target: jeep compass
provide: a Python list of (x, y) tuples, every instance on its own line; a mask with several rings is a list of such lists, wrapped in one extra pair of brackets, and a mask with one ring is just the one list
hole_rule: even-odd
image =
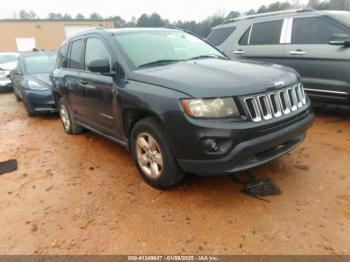
[(168, 188), (178, 183), (187, 172), (203, 175), (215, 175), (226, 174), (252, 168), (282, 156), (302, 142), (313, 119), (309, 100), (305, 94), (299, 75), (291, 68), (258, 62), (232, 61), (219, 51), (196, 36), (180, 30), (136, 28), (134, 29), (93, 29), (84, 31), (72, 36), (61, 45), (56, 64), (56, 69), (52, 72), (53, 96), (58, 108), (65, 132), (69, 134), (77, 134), (87, 129), (104, 136), (124, 146), (131, 152), (132, 158), (140, 174), (149, 185), (161, 189)]

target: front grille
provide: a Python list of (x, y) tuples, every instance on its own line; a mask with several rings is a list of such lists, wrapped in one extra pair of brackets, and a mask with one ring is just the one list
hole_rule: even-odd
[(278, 90), (269, 92), (268, 93), (260, 94), (244, 97), (243, 100), (250, 117), (253, 122), (259, 122), (263, 120), (267, 120), (289, 114), (303, 107), (306, 103), (306, 98), (303, 85), (300, 83), (293, 86)]

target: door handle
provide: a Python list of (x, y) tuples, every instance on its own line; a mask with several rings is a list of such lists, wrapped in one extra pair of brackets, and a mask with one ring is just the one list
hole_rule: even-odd
[(241, 50), (237, 50), (232, 53), (234, 54), (245, 54), (245, 51)]
[(82, 80), (81, 81), (80, 79), (79, 84), (83, 85), (87, 85), (88, 83), (88, 81), (84, 79)]
[(294, 55), (306, 55), (306, 52), (302, 50), (297, 50), (295, 51), (290, 51), (289, 54)]

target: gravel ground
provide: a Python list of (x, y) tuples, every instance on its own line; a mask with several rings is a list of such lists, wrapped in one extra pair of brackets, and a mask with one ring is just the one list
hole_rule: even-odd
[(142, 181), (132, 164), (128, 152), (120, 146), (104, 138), (89, 132), (76, 136), (65, 135), (58, 117), (27, 117), (22, 103), (16, 102), (13, 94), (0, 94), (0, 162), (13, 158), (18, 159), (18, 170), (0, 176), (0, 254), (7, 254), (222, 254), (350, 254), (350, 119), (335, 115), (318, 115), (303, 144), (286, 156), (267, 165), (250, 172), (257, 177), (269, 177), (282, 189), (283, 195), (267, 197), (269, 203), (241, 194), (242, 185), (238, 184), (229, 176), (207, 177), (188, 176), (181, 185), (169, 191), (162, 192), (151, 188)]

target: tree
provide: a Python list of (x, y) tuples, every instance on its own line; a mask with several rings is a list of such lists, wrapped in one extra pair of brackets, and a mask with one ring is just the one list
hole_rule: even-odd
[(69, 14), (65, 13), (63, 16), (63, 19), (66, 20), (72, 20), (72, 16)]
[(114, 27), (118, 28), (125, 27), (126, 25), (126, 21), (122, 18), (119, 16), (116, 16), (108, 18), (112, 20), (113, 20), (114, 26)]
[(239, 17), (241, 15), (240, 12), (235, 11), (231, 11), (225, 18), (226, 19), (233, 19)]
[(63, 15), (59, 13), (49, 13), (47, 18), (50, 19), (55, 20), (64, 18), (63, 17)]
[(156, 13), (152, 13), (150, 16), (146, 14), (142, 14), (138, 19), (136, 25), (138, 27), (162, 27), (170, 25), (168, 20), (163, 20), (160, 15)]
[(252, 15), (254, 15), (256, 13), (254, 9), (250, 9), (246, 14), (247, 16)]
[(91, 14), (89, 18), (92, 20), (102, 20), (103, 18), (101, 15), (95, 12)]
[(38, 18), (35, 12), (34, 12), (30, 10), (27, 11), (23, 9), (21, 10), (20, 10), (19, 14), (19, 18), (24, 20), (29, 19), (38, 19)]
[(83, 20), (86, 18), (80, 13), (78, 13), (75, 18), (77, 20)]

